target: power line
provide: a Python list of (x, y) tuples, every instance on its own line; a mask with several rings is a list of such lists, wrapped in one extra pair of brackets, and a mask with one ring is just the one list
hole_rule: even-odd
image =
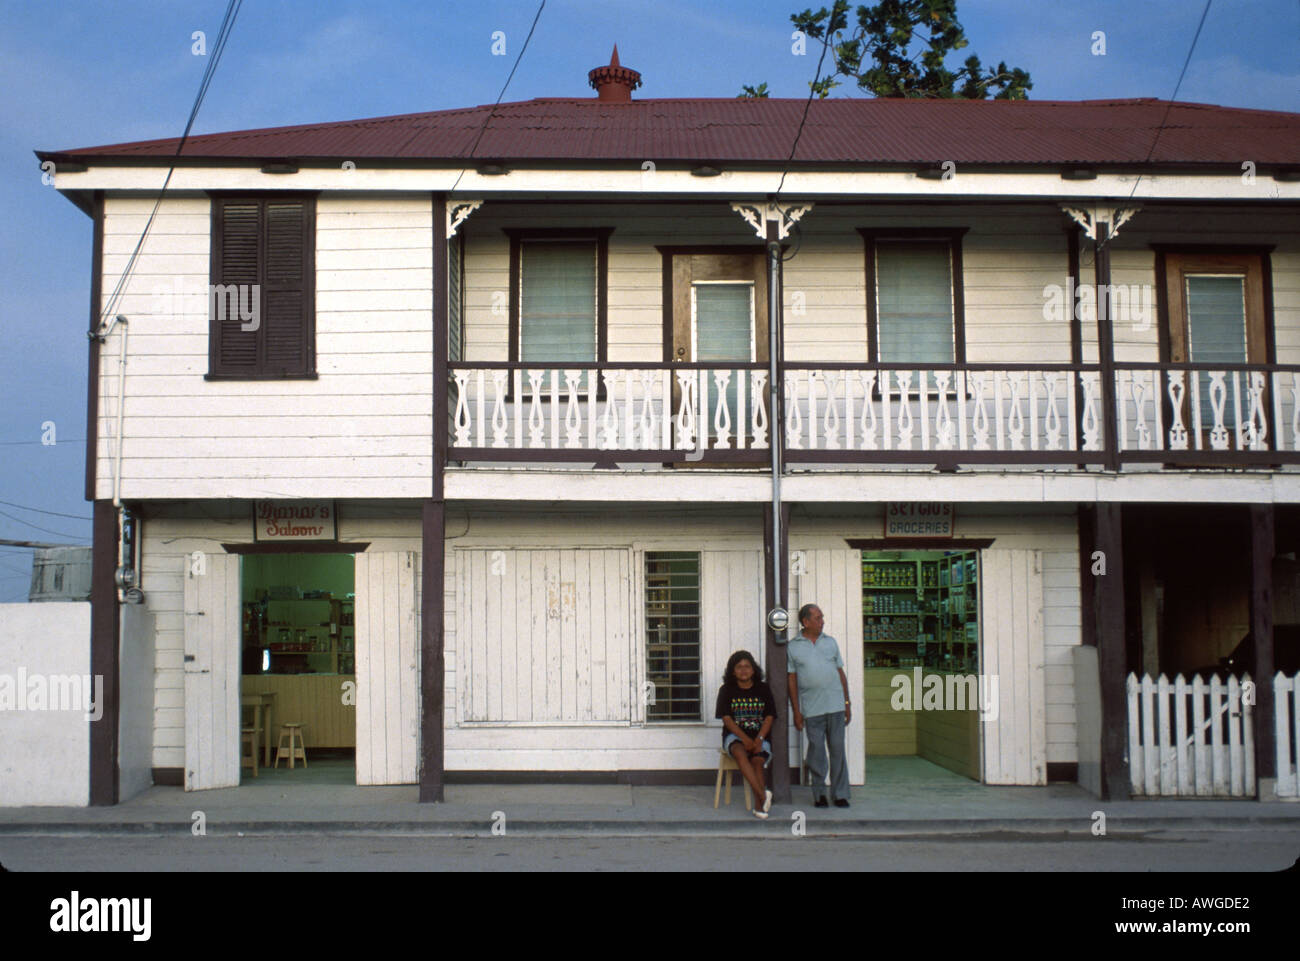
[[(16, 441), (0, 442), (0, 446), (17, 446), (42, 444), (45, 446), (57, 446), (57, 444), (47, 444), (43, 441), (37, 440), (31, 441)], [(85, 442), (84, 438), (78, 439), (67, 439), (59, 442), (65, 444), (80, 444)]]
[(82, 516), (50, 511), (29, 507), (28, 506), (4, 500), (0, 500), (0, 504), (6, 505), (37, 513), (80, 520), (90, 521), (92, 518)]
[[(545, 4), (546, 0), (542, 0), (536, 13), (528, 34), (512, 68), (493, 106), (489, 111), (469, 152), (467, 159), (472, 159), (492, 117), (496, 108), (501, 102), (507, 89), (528, 46)], [(449, 193), (454, 192), (467, 169), (466, 165), (460, 172)]]
[(75, 539), (78, 535), (52, 530), (33, 524), (13, 515), (0, 510), (0, 515), (24, 525), (46, 533), (54, 534), (58, 536), (71, 538)]
[[(175, 155), (179, 159), (223, 53), (235, 20), (242, 5), (242, 0), (229, 0), (228, 4), (211, 57), (206, 68), (183, 133), (178, 143)], [(175, 169), (174, 161), (170, 166), (147, 222), (122, 274), (101, 314), (99, 327), (103, 326), (105, 319), (113, 315), (126, 283), (133, 272), (138, 256), (148, 235)]]
[[(1182, 83), (1213, 0), (1207, 0), (1173, 93), (1167, 105), (1143, 164), (1143, 168), (1150, 162), (1161, 134), (1163, 130)], [(1134, 196), (1143, 174), (1141, 169), (1130, 192), (1130, 199)]]
[(814, 80), (810, 86), (810, 91), (797, 132), (788, 157), (776, 192), (773, 199), (779, 198), (783, 185), (803, 131), (812, 101), (816, 93), (816, 86), (820, 79), (820, 73), (829, 44), (834, 18), (834, 7), (832, 11), (823, 35), (823, 49), (819, 58)]

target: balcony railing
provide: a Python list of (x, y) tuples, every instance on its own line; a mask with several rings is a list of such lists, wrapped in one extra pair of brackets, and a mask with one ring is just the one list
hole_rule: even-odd
[[(966, 364), (962, 365), (786, 364), (779, 367), (784, 458), (789, 463), (844, 463), (1085, 467), (1105, 464), (1112, 454), (1121, 462), (1208, 466), (1266, 466), (1300, 463), (1300, 366), (1268, 365), (1115, 364), (1114, 375), (1114, 452), (1109, 447), (1101, 365)], [(555, 367), (502, 363), (450, 364), (449, 459), (463, 461), (616, 462), (766, 464), (770, 456), (769, 372), (766, 364), (613, 364)]]

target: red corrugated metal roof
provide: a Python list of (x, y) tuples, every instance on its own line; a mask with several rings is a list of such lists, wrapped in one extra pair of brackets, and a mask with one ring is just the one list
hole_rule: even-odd
[[(798, 164), (966, 163), (971, 164), (1135, 164), (1148, 160), (1158, 164), (1300, 164), (1300, 114), (1143, 99), (1099, 101), (1014, 101), (829, 99), (813, 100), (794, 161)], [(510, 162), (611, 161), (753, 164), (784, 164), (807, 102), (802, 99), (649, 99), (607, 104), (594, 99), (537, 99), (529, 101), (390, 117), (191, 136), (181, 156), (191, 160), (231, 161), (273, 158), (410, 161), (464, 161), (490, 112), (491, 119), (472, 157)], [(54, 152), (50, 155), (124, 160), (174, 157), (178, 138)]]

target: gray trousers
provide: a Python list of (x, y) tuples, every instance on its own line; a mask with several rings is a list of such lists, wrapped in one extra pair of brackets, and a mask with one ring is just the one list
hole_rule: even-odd
[(825, 796), (825, 783), (828, 766), (826, 744), (829, 743), (829, 766), (831, 778), (831, 799), (849, 799), (850, 793), (849, 778), (845, 754), (845, 729), (844, 710), (803, 719), (809, 743), (807, 762), (814, 800)]

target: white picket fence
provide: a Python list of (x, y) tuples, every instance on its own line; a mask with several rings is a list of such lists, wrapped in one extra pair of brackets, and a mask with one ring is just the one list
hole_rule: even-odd
[(1248, 674), (1239, 679), (1230, 676), (1226, 684), (1216, 676), (1208, 682), (1198, 676), (1189, 682), (1179, 674), (1172, 682), (1162, 674), (1157, 680), (1129, 674), (1127, 681), (1129, 767), (1132, 793), (1139, 796), (1254, 797), (1256, 793), (1253, 730), (1253, 695), (1243, 699), (1243, 687), (1253, 692), (1253, 683)]
[(1300, 797), (1300, 674), (1289, 679), (1279, 671), (1274, 679), (1275, 727), (1277, 770), (1277, 785), (1276, 792), (1279, 797)]

